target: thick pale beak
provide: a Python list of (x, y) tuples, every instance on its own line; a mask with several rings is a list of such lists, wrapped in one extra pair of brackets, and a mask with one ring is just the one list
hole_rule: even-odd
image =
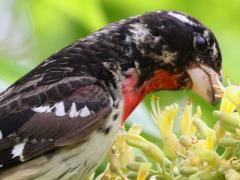
[(214, 86), (217, 87), (218, 83), (217, 82), (217, 78), (220, 82), (221, 80), (221, 74), (220, 74), (216, 72), (211, 68), (205, 65), (199, 65), (199, 66), (188, 69), (187, 72), (189, 75), (191, 79), (192, 83), (192, 90), (197, 94), (207, 101), (212, 104), (216, 104), (218, 100), (218, 98), (216, 98), (217, 90)]

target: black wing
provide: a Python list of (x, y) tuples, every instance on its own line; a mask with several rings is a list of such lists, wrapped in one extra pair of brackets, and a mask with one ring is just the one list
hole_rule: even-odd
[[(101, 127), (112, 110), (111, 99), (110, 101), (111, 96), (98, 84), (96, 79), (89, 77), (81, 77), (77, 78), (67, 78), (45, 89), (43, 88), (37, 88), (33, 94), (22, 94), (11, 99), (11, 97), (8, 102), (3, 101), (0, 106), (0, 112), (1, 116), (0, 121), (0, 131), (2, 138), (0, 141), (0, 165), (5, 166), (17, 162), (24, 161), (65, 145), (71, 145), (76, 143), (80, 143), (86, 140), (92, 131), (103, 128)], [(38, 104), (44, 101), (42, 105)], [(40, 99), (45, 96), (45, 99)]]

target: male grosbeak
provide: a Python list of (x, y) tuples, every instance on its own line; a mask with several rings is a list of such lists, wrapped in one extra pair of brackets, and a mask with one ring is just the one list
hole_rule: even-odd
[(115, 22), (75, 42), (51, 56), (30, 72), (16, 82), (0, 95), (0, 164), (1, 168), (0, 179), (84, 179), (96, 169), (114, 140), (115, 136), (121, 125), (147, 93), (158, 90), (165, 90), (192, 89), (198, 94), (211, 103), (215, 103), (215, 90), (213, 86), (221, 75), (221, 53), (216, 39), (211, 31), (193, 17), (174, 11), (157, 11)]

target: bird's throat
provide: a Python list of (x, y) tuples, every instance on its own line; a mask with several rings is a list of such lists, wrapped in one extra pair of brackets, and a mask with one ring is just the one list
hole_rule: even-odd
[(122, 123), (126, 122), (125, 121), (132, 112), (141, 101), (144, 97), (147, 94), (152, 91), (159, 90), (170, 90), (177, 89), (179, 88), (179, 84), (177, 82), (178, 79), (176, 74), (173, 74), (168, 72), (164, 70), (159, 70), (155, 71), (154, 75), (150, 79), (145, 81), (142, 86), (138, 87), (136, 85), (138, 82), (139, 76), (137, 70), (133, 69), (131, 69), (128, 76), (122, 83), (122, 92), (124, 99), (124, 106), (122, 119)]

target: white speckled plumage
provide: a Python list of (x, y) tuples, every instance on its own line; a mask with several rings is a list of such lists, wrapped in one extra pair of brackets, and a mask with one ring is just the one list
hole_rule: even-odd
[(19, 156), (21, 160), (22, 158), (22, 156), (25, 144), (27, 143), (24, 142), (22, 143), (16, 144), (13, 149), (12, 152), (12, 156), (13, 154), (12, 158), (14, 158), (18, 156)]

